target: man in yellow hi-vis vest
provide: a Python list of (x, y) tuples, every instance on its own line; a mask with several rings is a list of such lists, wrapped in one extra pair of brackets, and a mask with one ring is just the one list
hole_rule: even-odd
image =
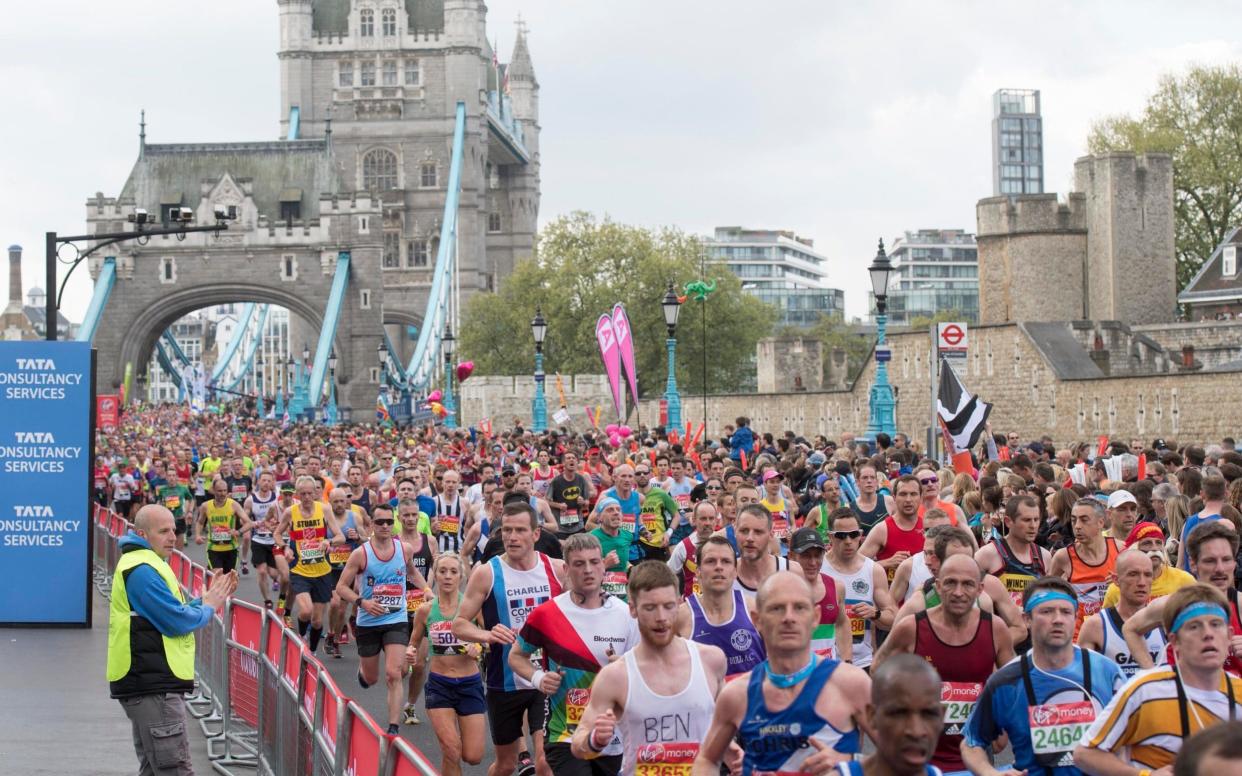
[(131, 722), (141, 774), (191, 774), (183, 695), (194, 690), (194, 631), (209, 623), (237, 586), (235, 573), (217, 574), (201, 599), (187, 601), (167, 560), (176, 547), (177, 538), (174, 516), (161, 505), (146, 505), (137, 512), (133, 530), (118, 541), (121, 552), (111, 589), (107, 674), (111, 696), (119, 700)]

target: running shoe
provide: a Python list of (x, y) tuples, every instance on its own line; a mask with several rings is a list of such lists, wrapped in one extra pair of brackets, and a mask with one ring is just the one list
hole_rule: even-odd
[(349, 644), (351, 640), (348, 628), (342, 628), (341, 633), (337, 636), (336, 640), (337, 644)]
[(393, 723), (393, 724), (388, 725), (387, 731), (387, 735), (392, 736), (396, 736), (400, 734), (399, 727), (397, 724)]
[(536, 769), (532, 759), (528, 752), (522, 751), (519, 756), (517, 768), (515, 772), (515, 776), (535, 776)]
[(265, 608), (269, 610), (273, 610), (274, 606), (273, 602), (269, 599), (265, 599), (264, 604)]
[(330, 634), (325, 637), (324, 649), (325, 655), (329, 655), (339, 659), (342, 657), (339, 647), (334, 637)]
[(421, 723), (416, 713), (416, 708), (414, 704), (409, 703), (405, 705), (404, 710), (403, 724), (410, 725), (417, 725)]
[(250, 570), (248, 563), (243, 562), (241, 570), (243, 576), (249, 575)]

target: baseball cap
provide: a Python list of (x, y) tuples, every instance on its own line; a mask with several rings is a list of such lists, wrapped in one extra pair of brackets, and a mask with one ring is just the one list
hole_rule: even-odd
[(823, 550), (825, 546), (823, 539), (815, 528), (804, 528), (796, 530), (790, 540), (790, 552), (795, 553), (802, 553), (817, 548)]
[(1123, 504), (1129, 503), (1137, 505), (1137, 501), (1131, 492), (1124, 490), (1118, 490), (1110, 494), (1107, 501), (1107, 507), (1110, 509), (1116, 508)]
[(815, 484), (816, 489), (821, 490), (826, 482), (828, 481), (829, 477), (827, 474), (821, 474), (816, 477)]
[(1039, 442), (1032, 442), (1027, 445), (1027, 449), (1031, 452), (1037, 455), (1041, 454), (1045, 451), (1043, 445)]
[(777, 470), (773, 469), (765, 472), (762, 478), (762, 482), (766, 483), (768, 481), (772, 479), (781, 478), (783, 479), (783, 475)]
[(1165, 450), (1169, 449), (1166, 441), (1162, 438), (1156, 438), (1151, 445), (1154, 450)]
[(507, 465), (502, 468), (501, 472), (502, 476), (511, 475), (517, 474), (513, 465)]
[(1136, 523), (1124, 542), (1127, 549), (1141, 541), (1148, 538), (1157, 538), (1163, 541), (1165, 537), (1164, 533), (1156, 523), (1147, 521)]
[(818, 452), (814, 452), (809, 455), (807, 460), (810, 465), (818, 467), (823, 465), (826, 459), (822, 453)]

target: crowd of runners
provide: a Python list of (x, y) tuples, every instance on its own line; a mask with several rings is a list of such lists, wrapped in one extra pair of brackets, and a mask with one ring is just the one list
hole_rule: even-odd
[(615, 448), (599, 430), (533, 433), (518, 426), (494, 434), (429, 427), (288, 425), (164, 404), (127, 412), (118, 431), (97, 439), (96, 498), (123, 515), (152, 502), (172, 512), (181, 545), (201, 546), (212, 568), (236, 571), (326, 659), (357, 649), (360, 685), (387, 684), (389, 734), (427, 718), (437, 735), (442, 774), (481, 762), (489, 734), (495, 751), (489, 774), (747, 774), (1073, 774), (1164, 776), (1182, 752), (1195, 774), (1201, 762), (1238, 756), (1221, 733), (1195, 734), (1237, 717), (1242, 690), (1242, 625), (1237, 588), (1242, 460), (1231, 439), (1196, 442), (1100, 440), (1093, 444), (993, 435), (955, 469), (927, 457), (903, 435), (869, 441), (756, 433), (742, 417), (713, 440), (641, 429)]

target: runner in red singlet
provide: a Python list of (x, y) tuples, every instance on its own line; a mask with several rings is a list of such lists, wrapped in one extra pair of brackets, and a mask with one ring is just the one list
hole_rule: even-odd
[(911, 556), (924, 550), (923, 520), (918, 516), (919, 494), (919, 482), (914, 476), (906, 475), (897, 479), (894, 485), (896, 514), (888, 516), (871, 530), (860, 549), (861, 554), (872, 558), (885, 569), (891, 584), (898, 565)]

